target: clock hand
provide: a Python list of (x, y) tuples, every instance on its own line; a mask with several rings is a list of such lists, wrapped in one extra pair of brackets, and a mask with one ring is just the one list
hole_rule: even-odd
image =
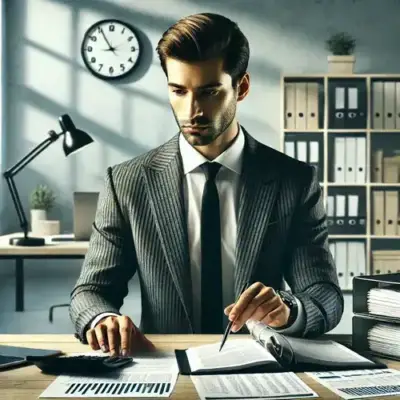
[(115, 48), (111, 46), (110, 42), (109, 42), (104, 33), (103, 29), (101, 29), (101, 32), (106, 42), (109, 47), (110, 48), (107, 50), (112, 51), (115, 53)]

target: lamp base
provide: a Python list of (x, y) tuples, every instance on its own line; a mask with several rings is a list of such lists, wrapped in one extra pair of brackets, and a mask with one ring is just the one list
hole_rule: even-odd
[(45, 244), (45, 239), (43, 238), (29, 237), (18, 237), (14, 238), (11, 238), (9, 242), (11, 244), (9, 245), (20, 246), (31, 246), (35, 247), (40, 246), (44, 246)]

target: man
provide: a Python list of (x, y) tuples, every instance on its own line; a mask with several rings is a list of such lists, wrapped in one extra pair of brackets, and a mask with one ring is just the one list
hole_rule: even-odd
[[(146, 338), (145, 333), (222, 333), (229, 319), (235, 321), (233, 331), (241, 330), (248, 319), (261, 321), (286, 334), (307, 337), (317, 336), (334, 328), (340, 320), (343, 310), (343, 300), (331, 254), (328, 249), (326, 219), (320, 186), (313, 168), (256, 141), (237, 121), (236, 106), (249, 93), (250, 79), (247, 71), (249, 52), (247, 40), (236, 24), (222, 16), (214, 14), (198, 14), (182, 19), (165, 32), (157, 47), (162, 67), (167, 77), (170, 103), (180, 132), (167, 142), (152, 151), (108, 169), (103, 190), (99, 202), (89, 247), (79, 279), (71, 294), (70, 314), (80, 340), (96, 350), (100, 348), (113, 354), (131, 354), (138, 349), (154, 349), (154, 345)], [(128, 317), (118, 312), (127, 293), (128, 280), (138, 272), (142, 296), (142, 319), (139, 327)], [(288, 283), (292, 293), (281, 291), (284, 281)], [(241, 287), (248, 282), (249, 287), (241, 294)]]

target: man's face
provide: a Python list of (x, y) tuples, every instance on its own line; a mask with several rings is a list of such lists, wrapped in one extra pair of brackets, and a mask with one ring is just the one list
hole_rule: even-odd
[(235, 118), (237, 99), (237, 92), (232, 86), (231, 76), (223, 71), (223, 59), (189, 63), (170, 58), (166, 62), (168, 77), (168, 86), (170, 103), (177, 123), (186, 140), (193, 146), (199, 146), (208, 145), (225, 132)]

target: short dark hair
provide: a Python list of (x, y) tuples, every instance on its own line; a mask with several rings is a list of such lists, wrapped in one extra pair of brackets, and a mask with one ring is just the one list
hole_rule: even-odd
[(167, 57), (189, 62), (204, 61), (222, 57), (224, 62), (224, 71), (230, 75), (232, 79), (232, 85), (235, 85), (243, 77), (247, 70), (249, 58), (249, 45), (247, 39), (236, 23), (221, 15), (212, 13), (201, 13), (188, 16), (181, 19), (168, 29), (164, 33), (157, 46), (157, 50), (164, 73), (167, 75), (166, 62)]

